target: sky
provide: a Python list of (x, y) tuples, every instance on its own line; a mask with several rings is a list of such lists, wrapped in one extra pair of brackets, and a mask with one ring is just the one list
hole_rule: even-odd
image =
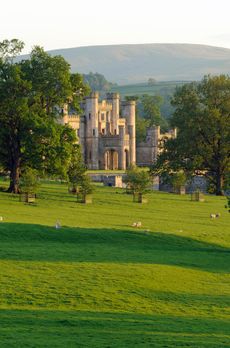
[(34, 45), (41, 45), (45, 50), (94, 45), (149, 43), (183, 43), (204, 44), (230, 48), (230, 0), (109, 0), (12, 0), (2, 0), (0, 10), (0, 40), (17, 38), (25, 42), (24, 53), (28, 53)]

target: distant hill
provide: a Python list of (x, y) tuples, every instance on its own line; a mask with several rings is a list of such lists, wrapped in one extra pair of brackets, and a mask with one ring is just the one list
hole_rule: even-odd
[(132, 44), (124, 45), (92, 46), (53, 50), (48, 52), (53, 55), (60, 54), (71, 64), (73, 72), (78, 72), (87, 74), (91, 71), (103, 74), (109, 81), (121, 84), (127, 84), (138, 83), (146, 81), (151, 77), (159, 81), (180, 80), (200, 80), (204, 74), (219, 74), (221, 73), (230, 74), (230, 49), (203, 45), (189, 44)]

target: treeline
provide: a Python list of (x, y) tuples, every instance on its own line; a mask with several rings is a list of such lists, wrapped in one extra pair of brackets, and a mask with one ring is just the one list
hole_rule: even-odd
[(92, 91), (106, 92), (109, 91), (113, 87), (117, 85), (106, 80), (106, 78), (102, 74), (90, 72), (89, 74), (82, 74), (84, 83), (88, 85)]

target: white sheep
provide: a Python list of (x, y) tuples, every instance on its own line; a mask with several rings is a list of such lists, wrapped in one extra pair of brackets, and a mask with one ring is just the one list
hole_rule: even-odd
[(56, 221), (55, 227), (56, 229), (60, 229), (61, 227), (61, 225), (59, 221)]
[(139, 228), (143, 225), (142, 224), (139, 220), (139, 222), (134, 222), (132, 225), (132, 227), (136, 227)]
[(216, 214), (212, 213), (210, 215), (211, 220), (212, 219), (218, 218), (222, 215), (219, 213), (214, 213)]

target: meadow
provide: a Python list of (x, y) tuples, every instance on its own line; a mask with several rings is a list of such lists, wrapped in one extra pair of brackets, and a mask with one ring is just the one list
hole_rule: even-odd
[[(30, 205), (19, 202), (18, 196), (0, 192), (0, 216), (4, 217), (0, 224), (0, 347), (94, 347), (98, 348), (127, 347), (191, 347), (195, 348), (210, 347), (230, 347), (230, 281), (229, 277), (230, 259), (230, 231), (229, 227), (230, 215), (224, 207), (225, 197), (206, 196), (205, 202), (191, 202), (188, 195), (182, 196), (156, 192), (148, 193), (148, 204), (133, 203), (130, 195), (125, 194), (124, 190), (110, 187), (96, 186), (93, 204), (85, 205), (76, 203), (76, 197), (68, 194), (66, 184), (42, 183), (35, 205)], [(142, 227), (138, 229), (131, 227), (132, 222), (142, 221)], [(210, 219), (209, 214), (218, 212), (222, 215), (219, 219)], [(61, 224), (61, 229), (54, 229), (57, 219)], [(0, 186), (7, 185), (1, 181)]]

